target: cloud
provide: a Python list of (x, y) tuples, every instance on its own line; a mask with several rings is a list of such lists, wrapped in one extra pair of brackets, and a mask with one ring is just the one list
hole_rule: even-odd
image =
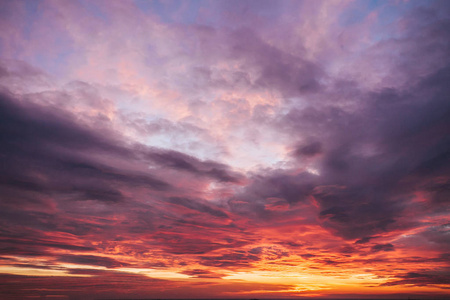
[[(317, 132), (316, 139), (323, 139), (322, 154), (314, 162), (320, 176), (292, 175), (278, 171), (281, 184), (270, 189), (271, 196), (285, 199), (291, 203), (313, 196), (322, 209), (319, 215), (323, 225), (338, 234), (348, 239), (361, 238), (388, 231), (401, 227), (399, 220), (408, 203), (413, 191), (422, 190), (422, 183), (444, 177), (449, 166), (446, 157), (448, 146), (445, 130), (450, 110), (444, 96), (448, 92), (446, 85), (440, 84), (447, 75), (447, 67), (428, 75), (416, 84), (411, 86), (409, 92), (385, 91), (370, 93), (365, 96), (367, 100), (356, 109), (355, 113), (337, 108), (306, 108), (302, 110), (293, 109), (281, 119), (286, 129), (293, 134), (309, 130), (313, 124), (319, 124), (320, 132)], [(260, 173), (258, 182), (274, 182), (273, 175)], [(253, 196), (264, 201), (263, 188), (258, 188)], [(433, 207), (438, 210), (440, 206), (436, 201)], [(312, 136), (316, 130), (312, 130), (307, 133)], [(250, 192), (253, 186), (246, 189)], [(285, 194), (291, 190), (293, 194)]]
[(73, 255), (67, 254), (59, 257), (58, 260), (61, 262), (76, 264), (82, 265), (103, 266), (109, 268), (115, 268), (128, 266), (128, 264), (116, 260), (108, 257), (97, 256), (91, 255)]
[[(4, 255), (17, 255), (35, 257), (51, 255), (54, 251), (63, 250), (81, 252), (88, 252), (97, 250), (90, 243), (86, 243), (86, 241), (75, 241), (72, 239), (56, 238), (47, 235), (40, 231), (20, 228), (12, 221), (8, 217), (8, 226), (4, 227), (0, 240), (0, 252)], [(31, 219), (30, 223), (21, 222), (22, 226), (29, 225), (40, 226), (42, 221), (43, 220), (32, 215), (27, 216)], [(15, 217), (20, 220), (28, 215), (28, 214), (20, 214)]]
[(211, 266), (225, 268), (246, 267), (250, 267), (252, 263), (259, 261), (260, 259), (259, 257), (253, 254), (249, 254), (242, 251), (235, 251), (218, 256), (205, 256), (201, 257), (200, 264), (207, 266)]
[[(2, 283), (0, 286), (0, 295), (4, 298), (8, 299), (15, 298), (23, 298), (36, 295), (49, 296), (65, 295), (74, 298), (94, 299), (99, 296), (102, 297), (113, 297), (118, 294), (124, 295), (123, 290), (131, 287), (133, 291), (127, 295), (141, 295), (150, 292), (152, 288), (146, 288), (144, 292), (140, 287), (145, 285), (149, 286), (156, 284), (167, 286), (167, 283), (163, 280), (154, 279), (147, 276), (127, 273), (111, 272), (89, 272), (94, 277), (65, 276), (67, 277), (57, 276), (31, 276), (9, 275), (2, 274)], [(35, 292), (43, 287), (46, 289), (41, 292)], [(28, 288), (23, 288), (25, 284)]]
[(231, 171), (226, 165), (211, 161), (201, 161), (191, 156), (179, 152), (163, 150), (164, 151), (153, 150), (146, 153), (146, 158), (160, 165), (178, 170), (189, 172), (197, 175), (209, 177), (222, 182), (226, 182), (239, 183), (242, 179), (242, 175)]
[(199, 212), (204, 212), (216, 217), (223, 218), (228, 218), (227, 214), (221, 210), (213, 208), (205, 204), (203, 204), (199, 201), (185, 198), (174, 197), (170, 197), (172, 198), (167, 199), (167, 202), (185, 207)]
[(322, 146), (320, 142), (312, 142), (312, 143), (302, 146), (301, 146), (295, 150), (295, 155), (300, 156), (313, 156), (322, 152)]
[(230, 53), (232, 57), (238, 60), (242, 60), (244, 66), (253, 69), (257, 72), (257, 76), (254, 81), (254, 86), (260, 88), (273, 89), (288, 97), (296, 96), (305, 93), (318, 91), (320, 88), (320, 80), (323, 75), (319, 66), (305, 59), (301, 56), (295, 56), (269, 44), (265, 42), (258, 36), (257, 32), (249, 28), (241, 28), (231, 33), (230, 40)]
[(372, 237), (368, 236), (370, 237), (364, 237), (356, 241), (355, 240), (355, 244), (364, 244), (368, 243), (373, 239), (377, 237)]
[[(0, 162), (0, 247), (3, 269), (19, 275), (29, 271), (33, 276), (2, 275), (0, 297), (63, 296), (78, 299), (89, 297), (176, 298), (183, 294), (192, 298), (266, 296), (276, 297), (339, 295), (341, 282), (352, 289), (365, 284), (367, 290), (387, 295), (392, 285), (421, 286), (425, 292), (448, 285), (444, 265), (449, 244), (447, 209), (450, 175), (450, 112), (449, 5), (441, 1), (371, 3), (340, 1), (290, 1), (185, 2), (176, 4), (153, 2), (105, 2), (9, 1), (0, 14)], [(149, 268), (175, 276), (189, 275), (189, 280), (159, 280), (143, 275)], [(131, 268), (141, 275), (117, 271), (122, 267)], [(41, 275), (52, 271), (64, 276), (52, 278)], [(400, 263), (403, 271), (388, 267)]]
[(388, 281), (382, 285), (389, 286), (403, 285), (412, 286), (426, 286), (431, 285), (439, 287), (444, 288), (450, 284), (450, 280), (448, 278), (448, 270), (437, 270), (439, 271), (416, 272), (409, 272), (399, 277), (400, 279)]
[(74, 199), (116, 202), (124, 200), (122, 193), (111, 183), (128, 184), (141, 184), (157, 190), (167, 189), (170, 185), (149, 175), (145, 176), (124, 173), (119, 170), (85, 157), (82, 152), (91, 151), (92, 155), (99, 154), (122, 156), (130, 158), (133, 154), (129, 149), (117, 145), (114, 141), (75, 122), (72, 115), (53, 107), (46, 107), (11, 99), (12, 96), (3, 94), (1, 98), (2, 113), (1, 138), (3, 144), (2, 155), (4, 162), (2, 169), (3, 176), (2, 181), (7, 195), (10, 189), (16, 190), (19, 195), (27, 191), (35, 192), (39, 194), (51, 192), (69, 195), (74, 195)]
[[(228, 166), (212, 161), (204, 161), (180, 152), (132, 144), (109, 128), (99, 127), (94, 128), (78, 120), (72, 113), (54, 106), (39, 104), (24, 100), (9, 93), (3, 93), (0, 99), (1, 110), (0, 139), (3, 143), (0, 151), (2, 163), (0, 180), (2, 215), (4, 226), (2, 253), (11, 255), (15, 254), (44, 256), (58, 249), (87, 252), (99, 249), (81, 239), (90, 234), (89, 241), (112, 239), (122, 236), (133, 237), (146, 232), (151, 234), (146, 242), (150, 245), (156, 243), (171, 253), (190, 253), (203, 254), (215, 249), (232, 247), (235, 243), (227, 243), (228, 234), (216, 233), (217, 241), (205, 238), (215, 236), (207, 232), (212, 228), (232, 228), (227, 220), (229, 216), (225, 209), (200, 198), (194, 188), (192, 176), (197, 177), (196, 181), (200, 189), (211, 182), (224, 183), (240, 183), (244, 176), (232, 171)], [(195, 232), (180, 235), (175, 232), (158, 233), (158, 228), (177, 228), (188, 226), (201, 228)], [(55, 230), (76, 235), (80, 240), (65, 237), (58, 241), (47, 241)], [(94, 260), (88, 261), (89, 256), (63, 256), (64, 261), (96, 264)], [(106, 257), (97, 264), (112, 267), (119, 266)], [(173, 207), (184, 208), (176, 211)]]
[(224, 276), (223, 274), (219, 274), (212, 272), (208, 270), (198, 269), (191, 269), (193, 270), (188, 270), (181, 272), (184, 274), (198, 278), (220, 278)]
[(385, 244), (377, 244), (373, 246), (371, 248), (373, 252), (386, 251), (384, 252), (390, 251), (394, 251), (394, 245), (393, 245), (389, 243)]

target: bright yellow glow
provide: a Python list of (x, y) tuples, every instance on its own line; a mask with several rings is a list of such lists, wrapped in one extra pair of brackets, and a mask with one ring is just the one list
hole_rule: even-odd
[(167, 271), (154, 269), (140, 268), (119, 268), (114, 270), (124, 272), (143, 275), (153, 278), (166, 279), (188, 279), (191, 277), (190, 276), (171, 271)]
[(0, 273), (5, 273), (14, 275), (33, 276), (47, 276), (78, 277), (90, 277), (90, 275), (86, 275), (70, 274), (66, 272), (66, 270), (41, 269), (33, 268), (19, 268), (12, 266), (0, 266)]

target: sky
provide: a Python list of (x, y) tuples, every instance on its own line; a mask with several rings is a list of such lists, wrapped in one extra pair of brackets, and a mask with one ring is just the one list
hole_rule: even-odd
[(450, 1), (391, 0), (203, 1), (0, 0), (0, 299), (135, 299), (266, 298), (449, 299), (450, 290)]

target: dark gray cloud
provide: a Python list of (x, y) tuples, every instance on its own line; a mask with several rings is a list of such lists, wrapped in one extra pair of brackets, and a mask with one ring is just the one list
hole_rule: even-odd
[(302, 145), (297, 148), (294, 153), (297, 156), (313, 156), (322, 152), (322, 146), (320, 142), (313, 142), (306, 145)]
[[(0, 101), (1, 108), (0, 135), (2, 163), (0, 173), (0, 182), (4, 191), (4, 197), (16, 193), (23, 194), (23, 199), (30, 198), (26, 192), (41, 194), (61, 194), (68, 195), (75, 200), (95, 200), (115, 203), (126, 199), (120, 190), (120, 186), (142, 186), (161, 191), (171, 189), (171, 185), (149, 172), (137, 173), (113, 166), (116, 161), (126, 160), (133, 165), (155, 163), (161, 167), (167, 167), (224, 182), (238, 182), (243, 176), (233, 172), (225, 165), (211, 161), (202, 161), (188, 155), (176, 151), (148, 148), (141, 146), (134, 148), (129, 146), (112, 132), (105, 128), (92, 128), (76, 122), (72, 114), (52, 106), (43, 106), (15, 99), (12, 94), (2, 93)], [(111, 157), (112, 165), (100, 161), (99, 155)]]
[(243, 251), (236, 251), (218, 256), (207, 256), (201, 257), (200, 264), (207, 266), (211, 266), (224, 268), (237, 267), (250, 267), (252, 263), (259, 261), (261, 258), (255, 254), (247, 253)]
[(271, 45), (260, 38), (257, 31), (249, 27), (245, 27), (234, 30), (230, 33), (229, 40), (229, 56), (243, 64), (242, 69), (247, 69), (256, 71), (258, 75), (252, 83), (255, 88), (280, 91), (286, 98), (319, 91), (321, 87), (320, 81), (325, 75), (320, 66), (306, 59), (302, 54), (304, 54), (300, 48), (297, 55), (288, 53), (273, 45)]
[(430, 226), (425, 230), (417, 236), (422, 238), (426, 241), (432, 244), (436, 250), (447, 251), (450, 247), (450, 238), (449, 233), (450, 227), (450, 223), (440, 225), (436, 226)]
[(369, 243), (372, 239), (377, 238), (372, 236), (373, 237), (368, 236), (370, 237), (364, 237), (355, 241), (355, 244), (364, 244)]
[[(94, 251), (96, 248), (89, 245), (75, 244), (62, 241), (55, 241), (47, 238), (39, 232), (28, 230), (20, 230), (17, 228), (13, 228), (8, 231), (10, 227), (3, 230), (0, 236), (0, 253), (4, 255), (42, 256), (45, 256), (51, 254), (51, 252), (58, 249), (61, 250), (65, 250), (83, 252)], [(16, 233), (12, 235), (11, 230)], [(22, 224), (23, 227), (28, 224)], [(22, 214), (20, 218), (24, 217)]]
[(228, 215), (223, 211), (219, 209), (213, 208), (212, 206), (202, 203), (198, 200), (176, 197), (172, 197), (168, 199), (167, 198), (167, 202), (185, 207), (196, 211), (206, 213), (213, 216), (221, 218), (228, 218)]
[[(201, 220), (200, 213), (220, 219), (227, 219), (228, 215), (225, 210), (200, 199), (188, 198), (191, 188), (184, 192), (178, 182), (178, 174), (195, 176), (200, 184), (212, 181), (231, 183), (241, 182), (243, 176), (233, 171), (226, 165), (212, 161), (203, 161), (180, 152), (147, 147), (142, 145), (130, 145), (121, 137), (107, 128), (94, 128), (76, 119), (74, 115), (51, 105), (40, 105), (28, 100), (22, 100), (10, 93), (2, 92), (0, 99), (0, 202), (2, 224), (0, 253), (42, 256), (57, 249), (76, 251), (94, 251), (94, 247), (47, 240), (44, 233), (56, 231), (69, 233), (81, 237), (93, 234), (102, 240), (145, 233), (154, 233), (159, 226), (168, 227), (199, 226), (204, 231), (214, 228), (222, 228), (229, 225)], [(180, 235), (175, 239), (170, 235), (156, 235), (152, 238), (173, 253), (203, 253), (232, 245), (222, 241), (216, 242), (196, 236)], [(116, 214), (126, 217), (119, 228), (115, 227), (116, 222), (111, 220)], [(186, 213), (173, 213), (168, 211), (175, 205), (185, 208)], [(174, 170), (169, 179), (166, 175), (168, 168)], [(146, 191), (140, 197), (133, 196), (137, 191)], [(145, 199), (153, 199), (146, 204), (140, 203)], [(159, 199), (163, 202), (160, 207), (156, 207)], [(165, 197), (163, 193), (169, 193), (171, 197)], [(111, 262), (102, 262), (113, 267)], [(65, 258), (76, 262), (75, 258)]]
[(105, 257), (92, 255), (73, 255), (67, 254), (59, 256), (58, 261), (62, 262), (82, 265), (103, 266), (109, 268), (115, 268), (128, 266), (129, 264), (122, 262), (116, 260), (109, 257)]
[(229, 182), (236, 183), (240, 182), (243, 178), (241, 174), (231, 171), (229, 167), (223, 164), (211, 161), (202, 161), (194, 157), (176, 151), (152, 149), (145, 154), (146, 158), (162, 166), (191, 173), (197, 175), (211, 178), (221, 182)]
[(205, 238), (200, 235), (198, 236), (194, 233), (182, 235), (182, 234), (173, 233), (169, 231), (170, 232), (162, 232), (158, 233), (153, 236), (153, 240), (161, 247), (166, 251), (173, 254), (204, 254), (209, 252), (215, 250), (228, 247), (233, 247), (229, 244), (224, 244), (219, 240), (215, 239)]
[(448, 286), (450, 283), (450, 274), (448, 269), (441, 269), (443, 270), (427, 271), (409, 272), (399, 277), (399, 279), (389, 281), (381, 285), (385, 286), (405, 285), (412, 286), (429, 286), (427, 285), (436, 286)]
[[(291, 103), (291, 109), (279, 113), (264, 122), (276, 126), (280, 132), (294, 141), (299, 140), (293, 154), (301, 163), (310, 162), (318, 174), (295, 172), (291, 170), (262, 170), (251, 178), (251, 184), (244, 189), (241, 195), (230, 200), (230, 207), (235, 212), (252, 215), (260, 220), (271, 220), (271, 216), (280, 213), (264, 211), (264, 205), (271, 196), (285, 200), (292, 205), (314, 199), (320, 208), (317, 219), (323, 227), (346, 239), (358, 239), (358, 244), (367, 243), (372, 237), (395, 230), (419, 227), (423, 216), (437, 214), (445, 207), (450, 166), (450, 103), (447, 98), (450, 93), (450, 61), (447, 54), (450, 44), (450, 35), (444, 28), (448, 27), (448, 20), (432, 6), (424, 12), (419, 9), (401, 21), (413, 26), (416, 30), (407, 31), (395, 45), (393, 40), (382, 41), (374, 46), (372, 50), (391, 47), (403, 54), (400, 64), (391, 66), (396, 78), (403, 78), (404, 84), (381, 88), (371, 89), (362, 86), (355, 80), (329, 79), (330, 84), (326, 88), (313, 84), (316, 93), (310, 96), (314, 101)], [(411, 204), (416, 192), (425, 192), (430, 197), (425, 204)], [(413, 208), (421, 213), (411, 218), (403, 217)], [(283, 66), (281, 54), (272, 53), (279, 66)], [(417, 57), (425, 57), (418, 67), (414, 66)], [(289, 75), (290, 67), (297, 68), (293, 65), (284, 68)], [(315, 76), (313, 71), (310, 78), (321, 78)], [(286, 84), (293, 86), (288, 79)], [(293, 88), (284, 87), (287, 91)]]
[(219, 274), (212, 272), (208, 270), (198, 269), (194, 269), (192, 270), (187, 270), (182, 272), (182, 274), (184, 274), (198, 278), (220, 278), (224, 276), (223, 274)]
[(30, 199), (26, 192), (35, 192), (38, 197), (29, 201), (38, 201), (39, 195), (60, 194), (70, 195), (74, 200), (95, 200), (109, 202), (116, 202), (124, 200), (122, 193), (117, 188), (117, 184), (144, 185), (157, 190), (168, 189), (170, 185), (149, 175), (139, 175), (126, 172), (104, 164), (85, 155), (88, 151), (93, 157), (95, 154), (112, 155), (123, 158), (134, 159), (131, 150), (123, 146), (118, 146), (116, 140), (85, 126), (76, 123), (72, 115), (54, 107), (45, 107), (15, 99), (12, 95), (2, 94), (0, 99), (1, 113), (0, 129), (1, 155), (2, 160), (0, 181), (4, 199), (14, 194), (14, 198)]
[(394, 251), (394, 245), (393, 245), (389, 243), (385, 244), (377, 244), (371, 247), (371, 250), (374, 252), (385, 251)]

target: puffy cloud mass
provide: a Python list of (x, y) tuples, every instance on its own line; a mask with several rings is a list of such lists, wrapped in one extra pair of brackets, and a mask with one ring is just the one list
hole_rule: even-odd
[(0, 16), (0, 299), (37, 297), (63, 299), (134, 298), (275, 298), (306, 297), (333, 298), (445, 298), (449, 296), (450, 102), (450, 2), (442, 1), (31, 1), (2, 1)]

